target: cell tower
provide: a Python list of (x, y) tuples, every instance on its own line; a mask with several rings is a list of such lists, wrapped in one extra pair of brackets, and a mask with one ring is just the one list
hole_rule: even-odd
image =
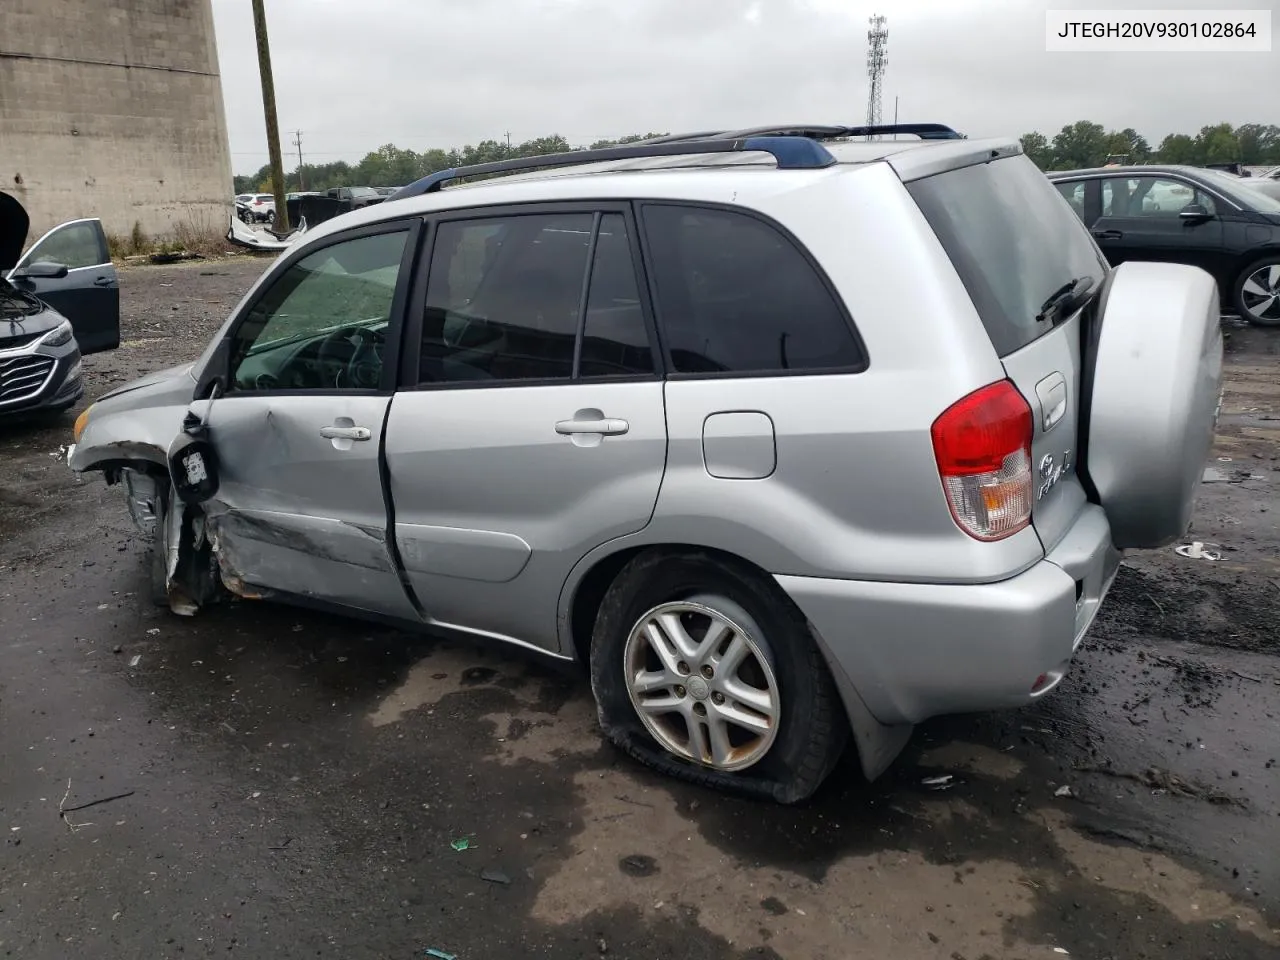
[[(888, 32), (885, 27), (886, 17), (879, 15), (874, 15), (868, 19), (871, 27), (867, 35), (868, 41), (867, 72), (870, 82), (866, 122), (870, 126), (880, 125), (882, 116), (882, 84), (887, 61), (886, 53)], [(868, 139), (878, 139), (878, 136), (868, 136)]]

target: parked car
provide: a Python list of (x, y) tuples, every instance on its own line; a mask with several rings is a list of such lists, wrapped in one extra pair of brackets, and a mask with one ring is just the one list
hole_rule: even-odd
[(1280, 326), (1280, 200), (1258, 188), (1267, 181), (1257, 178), (1244, 179), (1219, 171), (1194, 167), (1153, 165), (1058, 172), (1047, 175), (1088, 227), (1112, 265), (1134, 260), (1186, 263), (1207, 270), (1217, 282), (1224, 308), (1236, 312), (1249, 323), (1264, 326)]
[(344, 202), (347, 210), (357, 209), (361, 207), (381, 202), (385, 196), (372, 187), (349, 186), (331, 188), (325, 192), (325, 197)]
[(273, 194), (254, 194), (247, 205), (248, 222), (255, 223), (269, 223), (275, 218), (275, 200)]
[(1256, 178), (1246, 182), (1248, 189), (1256, 191), (1276, 201), (1280, 201), (1280, 179), (1272, 178)]
[[(77, 420), (70, 468), (124, 482), (135, 520), (155, 538), (157, 595), (187, 615), (224, 594), (284, 600), (497, 642), (587, 665), (604, 735), (624, 751), (662, 771), (707, 785), (790, 803), (815, 791), (852, 737), (867, 777), (884, 771), (917, 723), (937, 714), (1029, 705), (1058, 685), (1118, 570), (1120, 549), (1166, 545), (1185, 534), (1211, 441), (1221, 384), (1223, 342), (1212, 278), (1185, 265), (1128, 263), (1114, 270), (1015, 140), (906, 140), (866, 140), (867, 128), (820, 127), (728, 132), (447, 171), (406, 187), (395, 200), (328, 220), (282, 252), (197, 361), (118, 389)], [(506, 175), (439, 188), (479, 172)]]
[(119, 343), (119, 295), (116, 271), (109, 258), (103, 229), (98, 219), (75, 220), (54, 227), (23, 254), (29, 223), (28, 214), (18, 199), (0, 191), (0, 417), (62, 411), (75, 404), (83, 395), (81, 355), (116, 348)]
[(242, 194), (236, 196), (234, 203), (237, 217), (246, 222), (251, 222), (251, 218), (249, 212), (249, 207), (254, 198), (255, 194)]

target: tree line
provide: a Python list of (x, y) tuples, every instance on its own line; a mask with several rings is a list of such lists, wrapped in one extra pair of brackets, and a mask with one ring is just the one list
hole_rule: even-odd
[[(1202, 128), (1197, 135), (1169, 134), (1154, 148), (1133, 128), (1108, 132), (1102, 125), (1084, 120), (1063, 127), (1053, 138), (1033, 131), (1020, 137), (1023, 149), (1042, 170), (1062, 170), (1102, 166), (1112, 157), (1127, 157), (1131, 163), (1209, 164), (1237, 162), (1248, 165), (1280, 165), (1280, 126), (1251, 123), (1234, 127), (1228, 122)], [(336, 186), (402, 186), (431, 173), (448, 168), (513, 158), (566, 152), (576, 149), (561, 135), (552, 135), (514, 144), (491, 139), (450, 151), (435, 149), (419, 152), (386, 144), (352, 165), (344, 161), (322, 164), (306, 164), (285, 173), (285, 191), (323, 191)], [(265, 165), (254, 174), (235, 176), (234, 193), (272, 192), (270, 165)], [(664, 135), (659, 133), (646, 133), (593, 142), (585, 149), (600, 149)]]
[[(562, 136), (554, 135), (511, 144), (505, 141), (487, 140), (458, 149), (446, 150), (436, 149), (419, 152), (387, 144), (368, 154), (356, 164), (340, 161), (324, 164), (308, 164), (285, 173), (285, 191), (321, 191), (340, 186), (402, 186), (440, 170), (519, 157), (536, 156), (567, 152), (577, 149)], [(272, 192), (271, 166), (265, 165), (253, 174), (234, 177), (234, 193)], [(660, 132), (625, 136), (617, 140), (599, 140), (584, 149), (599, 149), (666, 135)]]
[(1125, 157), (1129, 163), (1155, 163), (1203, 166), (1207, 164), (1240, 163), (1246, 165), (1280, 165), (1280, 126), (1249, 123), (1234, 127), (1228, 123), (1205, 126), (1195, 135), (1169, 134), (1155, 148), (1133, 128), (1108, 132), (1102, 125), (1087, 121), (1079, 121), (1063, 127), (1052, 139), (1039, 132), (1026, 133), (1020, 138), (1024, 151), (1042, 170), (1066, 170), (1103, 166), (1111, 157)]

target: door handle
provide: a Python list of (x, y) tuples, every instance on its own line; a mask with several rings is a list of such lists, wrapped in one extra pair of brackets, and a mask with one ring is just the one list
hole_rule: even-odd
[(369, 428), (360, 426), (341, 426), (331, 425), (320, 428), (320, 435), (327, 439), (341, 439), (357, 441), (368, 441), (371, 437), (371, 432)]
[(619, 435), (626, 434), (629, 430), (629, 422), (620, 419), (605, 418), (589, 420), (568, 420), (560, 421), (555, 424), (555, 429), (558, 434), (565, 435), (596, 434), (601, 435)]
[(94, 285), (100, 287), (108, 287), (112, 285), (113, 281), (109, 276), (98, 276), (93, 282)]
[(1123, 232), (1118, 230), (1093, 231), (1093, 235), (1096, 239), (1105, 240), (1118, 240), (1123, 238)]

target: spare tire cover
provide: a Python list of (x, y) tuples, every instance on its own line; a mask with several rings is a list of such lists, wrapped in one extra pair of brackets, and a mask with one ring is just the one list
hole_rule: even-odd
[(1095, 357), (1088, 429), (1087, 468), (1111, 526), (1113, 542), (1119, 548), (1154, 548), (1173, 542), (1186, 533), (1216, 427), (1222, 391), (1223, 346), (1217, 285), (1211, 275), (1197, 267), (1169, 263), (1125, 262), (1114, 271), (1106, 291)]

